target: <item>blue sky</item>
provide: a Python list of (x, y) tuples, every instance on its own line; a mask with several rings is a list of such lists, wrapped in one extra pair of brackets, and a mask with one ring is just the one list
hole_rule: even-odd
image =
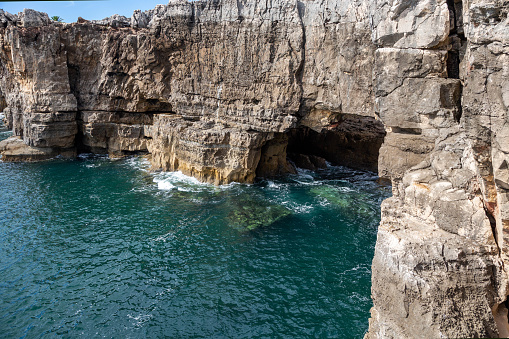
[(16, 14), (25, 8), (29, 8), (48, 13), (49, 16), (59, 16), (63, 18), (65, 22), (75, 22), (79, 16), (89, 20), (101, 19), (115, 14), (119, 14), (128, 17), (132, 15), (133, 11), (137, 9), (144, 10), (152, 9), (158, 4), (167, 4), (168, 0), (145, 0), (141, 1), (129, 0), (105, 0), (101, 1), (30, 1), (6, 2), (0, 1), (0, 8), (12, 14)]

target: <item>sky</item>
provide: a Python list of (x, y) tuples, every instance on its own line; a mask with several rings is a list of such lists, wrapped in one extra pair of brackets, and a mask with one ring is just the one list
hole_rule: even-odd
[(102, 19), (110, 16), (114, 14), (118, 14), (123, 15), (129, 18), (135, 9), (145, 10), (152, 9), (158, 4), (167, 4), (169, 0), (145, 0), (141, 1), (131, 0), (104, 0), (100, 1), (5, 1), (0, 1), (0, 8), (9, 13), (16, 14), (23, 11), (24, 8), (30, 8), (39, 11), (46, 12), (50, 17), (55, 16), (62, 17), (64, 22), (76, 22), (78, 17), (80, 16), (88, 20), (93, 20)]

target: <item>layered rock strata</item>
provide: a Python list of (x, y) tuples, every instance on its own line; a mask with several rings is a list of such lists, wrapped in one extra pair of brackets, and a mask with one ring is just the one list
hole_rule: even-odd
[(374, 170), (392, 183), (393, 196), (384, 202), (373, 264), (372, 307), (368, 338), (447, 337), (509, 337), (507, 276), (509, 211), (508, 133), (509, 81), (509, 4), (504, 0), (388, 0), (326, 0), (257, 2), (221, 0), (217, 1), (172, 1), (147, 12), (136, 11), (131, 18), (115, 16), (99, 21), (80, 20), (72, 24), (52, 23), (45, 14), (27, 10), (15, 16), (0, 11), (0, 105), (15, 136), (0, 144), (4, 161), (45, 159), (59, 154), (72, 156), (81, 151), (113, 154), (150, 153), (153, 169), (178, 170), (217, 185), (233, 181), (252, 182), (256, 176), (270, 176), (293, 171), (286, 155), (311, 168), (322, 167), (325, 161)]
[[(15, 16), (2, 12), (2, 51), (0, 55), (4, 75), (0, 90), (5, 94), (7, 123), (26, 145), (26, 155), (20, 155), (19, 159), (27, 159), (32, 151), (29, 147), (48, 148), (47, 154), (89, 151), (119, 155), (131, 152), (150, 152), (154, 169), (177, 170), (217, 184), (235, 181), (252, 182), (256, 175), (275, 175), (293, 170), (286, 158), (285, 133), (299, 125), (308, 115), (335, 118), (320, 122), (323, 128), (334, 134), (334, 125), (345, 114), (373, 117), (372, 82), (371, 78), (374, 48), (370, 41), (366, 5), (361, 2), (296, 1), (284, 0), (273, 3), (219, 1), (199, 2), (174, 1), (145, 12), (136, 11), (130, 19), (116, 16), (97, 21), (80, 20), (73, 24), (52, 23), (44, 13), (27, 10)], [(326, 159), (338, 164), (350, 164), (336, 156)], [(359, 164), (363, 168), (377, 168), (372, 156), (369, 165)], [(378, 144), (383, 140), (384, 131), (378, 128)], [(7, 155), (10, 143), (0, 146)], [(324, 16), (323, 7), (331, 8)], [(16, 160), (14, 156), (3, 160)]]

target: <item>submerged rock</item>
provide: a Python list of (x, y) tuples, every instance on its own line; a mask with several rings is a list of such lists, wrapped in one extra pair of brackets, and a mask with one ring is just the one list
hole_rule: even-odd
[(251, 231), (263, 227), (267, 227), (280, 220), (292, 214), (291, 211), (281, 205), (271, 204), (261, 200), (257, 200), (253, 198), (241, 197), (243, 198), (231, 200), (231, 210), (227, 217), (227, 221), (230, 226), (240, 231)]
[(339, 188), (325, 185), (310, 188), (310, 192), (318, 197), (325, 199), (326, 201), (342, 210), (342, 215), (349, 216), (353, 216), (354, 218), (367, 217), (373, 214), (373, 208), (366, 202), (371, 200), (368, 195), (360, 192), (347, 192), (343, 191)]

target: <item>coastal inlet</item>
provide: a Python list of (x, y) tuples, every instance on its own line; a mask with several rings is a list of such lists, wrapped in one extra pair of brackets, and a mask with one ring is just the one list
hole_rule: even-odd
[[(380, 203), (390, 193), (387, 187), (377, 185), (374, 174), (334, 166), (315, 172), (303, 170), (280, 179), (260, 181), (252, 185), (234, 184), (218, 187), (202, 183), (176, 172), (152, 173), (146, 170), (148, 164), (141, 158), (110, 159), (103, 156), (82, 155), (75, 160), (56, 160), (39, 163), (0, 163), (0, 327), (4, 337), (38, 337), (44, 335), (126, 337), (247, 337), (360, 337), (367, 331), (370, 306), (370, 270), (380, 213)], [(10, 133), (1, 129), (0, 138), (6, 138)]]

